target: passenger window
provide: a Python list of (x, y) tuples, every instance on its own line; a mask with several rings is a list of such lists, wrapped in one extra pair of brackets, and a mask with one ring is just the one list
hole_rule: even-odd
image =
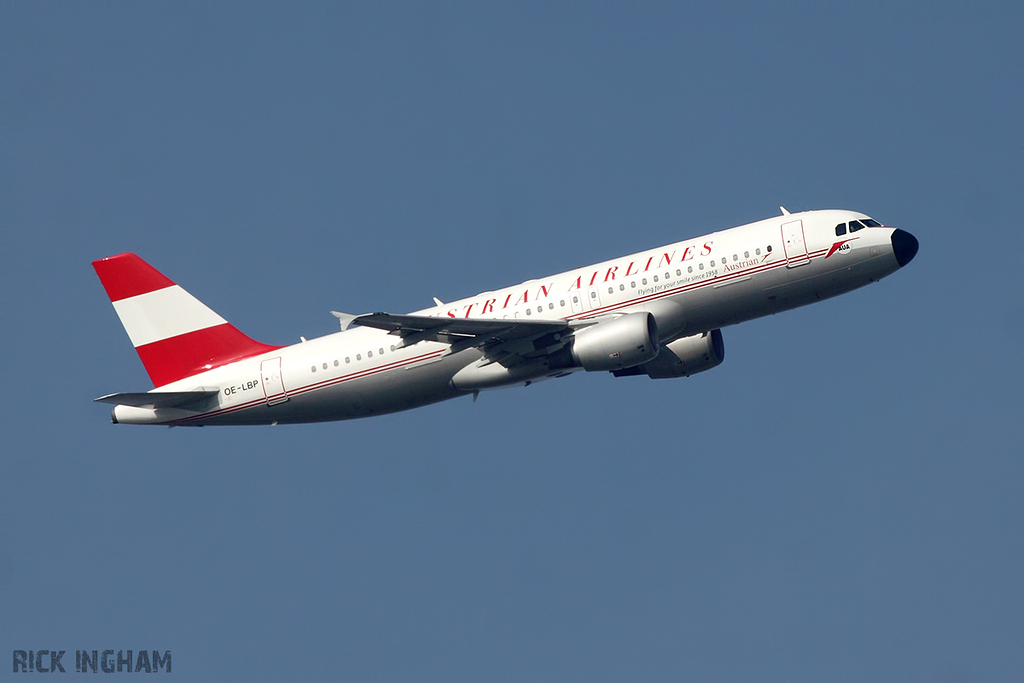
[(658, 282), (658, 276), (657, 275), (653, 276), (653, 282)]
[(841, 236), (846, 234), (847, 228), (846, 223), (840, 223), (835, 228), (835, 236)]
[(596, 291), (592, 291), (590, 294), (590, 295), (592, 299), (596, 299), (597, 297), (597, 293)]
[(647, 284), (647, 279), (645, 278), (642, 279), (642, 284), (645, 285)]
[(350, 357), (346, 357), (345, 360), (346, 364), (350, 363)]
[(548, 306), (549, 310), (553, 310), (554, 308), (554, 304), (550, 302)]
[(667, 271), (664, 275), (664, 277), (666, 280), (670, 279), (671, 274), (668, 272)]
[(744, 259), (749, 258), (749, 251), (745, 251), (744, 254)]
[(578, 296), (573, 296), (573, 300), (572, 298), (573, 303), (579, 303), (579, 299)]
[(525, 310), (527, 316), (532, 315), (532, 309), (528, 308)]
[(631, 288), (635, 288), (636, 286), (636, 282), (632, 280), (630, 284)]
[(624, 291), (625, 290), (625, 286), (624, 284), (620, 284), (619, 287), (620, 291)]
[(687, 272), (692, 274), (693, 270), (692, 266), (688, 266)]
[(356, 360), (359, 361), (361, 360), (361, 354), (357, 354), (356, 356)]
[(382, 347), (379, 350), (379, 354), (382, 355), (384, 354), (384, 351)]
[(542, 313), (543, 309), (543, 305), (537, 307), (537, 309), (538, 313)]
[(315, 366), (311, 366), (311, 372), (314, 373), (316, 372), (316, 366), (314, 365)]
[(565, 302), (564, 300), (560, 300), (560, 306), (563, 307), (565, 306)]
[(756, 248), (755, 253), (755, 255), (759, 255), (761, 254), (761, 250), (760, 248)]
[(854, 220), (849, 223), (849, 229), (850, 233), (858, 231), (866, 227), (859, 221)]
[(391, 351), (394, 352), (396, 348), (395, 345), (391, 345), (390, 348)]
[(612, 294), (614, 290), (612, 289), (614, 288), (610, 287), (608, 289), (608, 293), (611, 294)]
[(681, 269), (677, 269), (676, 274), (677, 277), (681, 276), (682, 272), (681, 273)]
[(339, 365), (339, 361), (335, 359), (333, 363), (335, 367), (338, 367)]
[(738, 255), (734, 254), (732, 258), (734, 262), (738, 261)]
[(368, 358), (372, 358), (373, 355), (372, 350), (367, 352), (367, 356)]
[(711, 260), (710, 262), (710, 266), (713, 267), (715, 267), (715, 260)]
[(704, 263), (702, 262), (703, 263), (699, 263), (698, 266), (699, 270), (704, 270)]
[(767, 247), (767, 252), (770, 253), (771, 253), (772, 249), (772, 247), (773, 246), (769, 245)]

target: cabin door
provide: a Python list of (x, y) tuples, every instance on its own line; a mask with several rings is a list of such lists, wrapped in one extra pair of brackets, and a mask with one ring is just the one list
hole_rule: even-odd
[(274, 405), (288, 401), (289, 399), (284, 387), (281, 369), (281, 358), (277, 357), (272, 359), (264, 360), (261, 364), (261, 373), (262, 385), (266, 400), (268, 405)]
[(805, 240), (804, 232), (801, 219), (782, 224), (781, 229), (784, 248), (787, 261), (787, 267), (791, 268), (805, 264), (809, 262), (808, 253)]

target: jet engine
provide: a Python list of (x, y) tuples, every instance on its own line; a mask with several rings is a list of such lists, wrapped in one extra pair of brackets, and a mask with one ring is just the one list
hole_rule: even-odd
[(582, 329), (575, 333), (571, 349), (572, 357), (576, 364), (588, 371), (615, 371), (639, 365), (655, 358), (659, 351), (657, 325), (654, 316), (646, 312), (629, 314)]
[(652, 360), (637, 366), (619, 370), (612, 372), (616, 376), (625, 376), (645, 374), (653, 379), (662, 378), (675, 378), (688, 376), (714, 368), (723, 362), (725, 355), (723, 338), (720, 329), (677, 339), (663, 345), (659, 354)]

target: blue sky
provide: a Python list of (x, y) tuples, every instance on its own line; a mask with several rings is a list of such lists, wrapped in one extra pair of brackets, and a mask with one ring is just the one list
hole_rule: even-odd
[[(1024, 12), (1016, 3), (738, 3), (702, 4), (295, 4), (10, 3), (0, 8), (0, 196), (3, 375), (6, 381), (0, 508), (0, 643), (4, 649), (170, 649), (179, 679), (522, 680), (1015, 680), (1024, 666), (1024, 452), (1019, 441), (1024, 342), (1019, 205), (1024, 187), (1024, 52), (1018, 35)], [(659, 381), (588, 374), (363, 421), (275, 428), (173, 429), (113, 426), (94, 396), (150, 387), (89, 262), (124, 250), (137, 252), (254, 338), (279, 345), (335, 331), (331, 310), (401, 312), (773, 215), (787, 209), (851, 208), (916, 234), (922, 251), (908, 268), (872, 286), (821, 304), (724, 330), (727, 362), (695, 378)]]

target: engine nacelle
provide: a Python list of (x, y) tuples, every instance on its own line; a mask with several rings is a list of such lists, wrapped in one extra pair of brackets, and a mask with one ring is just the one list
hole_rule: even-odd
[(615, 376), (623, 376), (645, 374), (654, 379), (661, 378), (675, 378), (688, 376), (714, 368), (723, 362), (725, 355), (723, 338), (720, 330), (716, 330), (678, 339), (663, 345), (661, 351), (656, 358), (639, 366), (614, 372)]
[(629, 314), (585, 328), (575, 333), (571, 351), (574, 362), (588, 371), (615, 371), (639, 365), (656, 358), (659, 351), (657, 325), (654, 316), (646, 312)]

